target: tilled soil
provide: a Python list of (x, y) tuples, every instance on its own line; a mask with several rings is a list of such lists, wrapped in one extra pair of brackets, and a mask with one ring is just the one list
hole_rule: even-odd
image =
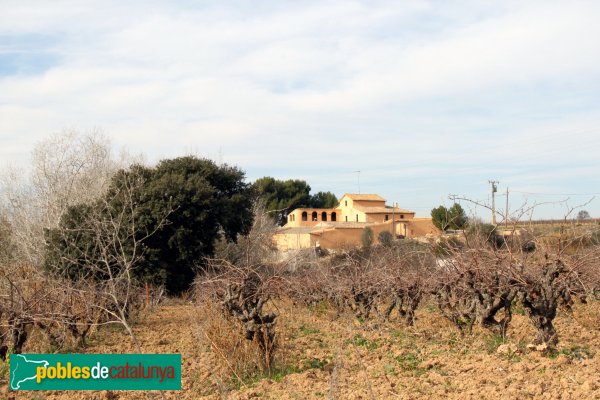
[[(249, 379), (239, 375), (239, 380), (229, 371), (225, 355), (210, 348), (203, 336), (199, 310), (191, 304), (163, 305), (142, 317), (134, 328), (145, 353), (182, 353), (182, 392), (8, 392), (5, 387), (0, 395), (9, 399), (221, 399), (322, 399), (437, 399), (600, 399), (600, 308), (597, 303), (576, 306), (572, 315), (562, 312), (555, 324), (561, 339), (556, 352), (538, 351), (527, 347), (535, 335), (525, 315), (515, 314), (506, 340), (476, 328), (472, 334), (463, 336), (429, 305), (417, 312), (417, 326), (408, 328), (393, 317), (389, 323), (375, 319), (362, 323), (348, 316), (337, 317), (331, 310), (312, 310), (295, 307), (284, 302), (278, 305), (280, 349), (271, 374), (264, 373)], [(85, 353), (136, 353), (135, 348), (123, 330), (105, 329), (93, 336)]]

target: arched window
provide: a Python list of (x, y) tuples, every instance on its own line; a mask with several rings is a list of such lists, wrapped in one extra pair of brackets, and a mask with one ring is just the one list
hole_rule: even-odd
[(357, 213), (356, 216), (356, 222), (359, 222), (359, 217)]
[(331, 215), (331, 221), (336, 221), (336, 216), (337, 218), (336, 212), (332, 212)]
[(327, 221), (327, 214), (324, 210), (321, 214), (321, 220), (323, 221)]
[(313, 211), (312, 214), (312, 221), (317, 221), (318, 215), (316, 211)]
[(304, 211), (302, 213), (302, 221), (307, 221), (307, 213), (308, 212)]

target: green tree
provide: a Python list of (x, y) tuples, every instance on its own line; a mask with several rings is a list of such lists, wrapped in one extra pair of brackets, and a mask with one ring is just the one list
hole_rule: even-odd
[(456, 230), (465, 228), (467, 224), (468, 219), (464, 210), (459, 203), (454, 203), (453, 206), (448, 209), (450, 228)]
[(311, 196), (311, 207), (318, 208), (332, 208), (337, 206), (338, 200), (334, 193), (328, 191), (324, 192), (321, 191)]
[(577, 215), (577, 219), (580, 220), (587, 220), (591, 218), (589, 212), (586, 210), (580, 210)]
[(436, 208), (432, 209), (431, 214), (434, 225), (439, 229), (443, 231), (450, 229), (463, 229), (466, 227), (468, 219), (464, 210), (458, 203), (456, 203), (448, 209), (442, 205)]
[(433, 224), (440, 230), (445, 231), (449, 228), (449, 218), (448, 209), (443, 206), (439, 206), (439, 207), (432, 209), (431, 213), (432, 219)]
[(264, 177), (254, 181), (253, 188), (257, 196), (264, 202), (266, 210), (272, 214), (280, 227), (286, 224), (288, 213), (299, 207), (327, 208), (332, 208), (338, 205), (338, 199), (333, 193), (320, 191), (313, 195), (310, 194), (311, 188), (305, 180), (278, 180), (272, 177)]
[(280, 180), (270, 177), (264, 177), (255, 181), (253, 185), (254, 191), (264, 202), (267, 211), (273, 214), (278, 225), (281, 226), (287, 222), (287, 216), (289, 212), (298, 207), (311, 207), (310, 187), (304, 180)]
[[(120, 171), (114, 176), (106, 196), (95, 205), (72, 206), (61, 221), (59, 228), (48, 232), (47, 237), (50, 244), (47, 259), (47, 265), (61, 266), (61, 253), (74, 252), (86, 256), (91, 252), (95, 251), (85, 233), (78, 228), (85, 225), (89, 215), (105, 203), (109, 205), (108, 210), (126, 210), (129, 204), (135, 204), (134, 218), (136, 233), (130, 240), (130, 246), (141, 244), (144, 248), (133, 272), (141, 279), (158, 281), (165, 284), (169, 291), (176, 292), (186, 289), (192, 281), (197, 268), (202, 267), (204, 258), (213, 254), (215, 242), (220, 236), (234, 242), (238, 235), (248, 233), (253, 221), (252, 207), (253, 193), (248, 184), (244, 182), (245, 173), (237, 168), (226, 165), (219, 166), (209, 160), (190, 156), (162, 161), (154, 168), (136, 165), (127, 170)], [(139, 180), (143, 183), (135, 186), (133, 191), (123, 190), (124, 186), (133, 180)], [(70, 230), (78, 234), (76, 238), (65, 238), (65, 233)]]

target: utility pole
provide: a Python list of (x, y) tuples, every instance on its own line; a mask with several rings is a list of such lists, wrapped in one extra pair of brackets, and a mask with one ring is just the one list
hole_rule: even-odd
[(492, 217), (491, 221), (492, 225), (496, 226), (497, 225), (496, 220), (495, 196), (495, 194), (497, 191), (497, 184), (500, 182), (491, 180), (487, 182), (491, 183), (492, 189)]

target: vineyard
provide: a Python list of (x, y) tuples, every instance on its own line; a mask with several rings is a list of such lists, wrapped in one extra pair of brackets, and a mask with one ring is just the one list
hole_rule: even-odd
[[(163, 393), (168, 398), (339, 398), (528, 397), (571, 398), (592, 397), (599, 394), (597, 351), (600, 342), (598, 301), (600, 249), (594, 236), (580, 236), (565, 228), (561, 236), (541, 237), (524, 233), (506, 238), (484, 229), (472, 229), (459, 236), (426, 243), (404, 240), (346, 250), (319, 256), (311, 252), (298, 253), (282, 261), (268, 243), (272, 228), (267, 218), (257, 218), (250, 233), (236, 242), (220, 247), (206, 270), (197, 276), (193, 289), (179, 298), (166, 299), (130, 284), (127, 305), (118, 302), (127, 286), (82, 288), (66, 284), (47, 287), (54, 281), (18, 280), (17, 274), (5, 277), (15, 292), (3, 298), (4, 348), (21, 351), (148, 352), (179, 352), (183, 353), (183, 393)], [(114, 393), (99, 398), (138, 398), (130, 394)], [(41, 398), (73, 398), (71, 394), (52, 393)], [(94, 298), (76, 296), (95, 292)], [(126, 284), (124, 279), (106, 285)]]
[[(563, 223), (541, 224), (515, 223), (498, 227), (470, 218), (465, 229), (427, 240), (397, 239), (386, 231), (379, 234), (375, 245), (372, 231), (364, 228), (361, 246), (329, 250), (318, 248), (281, 253), (272, 245), (278, 219), (246, 181), (242, 170), (191, 156), (165, 160), (152, 167), (111, 158), (110, 148), (101, 137), (66, 135), (52, 138), (36, 147), (30, 175), (6, 172), (0, 214), (0, 380), (4, 398), (124, 399), (153, 398), (333, 398), (529, 397), (578, 398), (600, 396), (598, 374), (600, 271), (600, 231), (596, 222), (563, 219)], [(182, 353), (182, 392), (29, 393), (8, 391), (10, 355), (21, 353)]]

